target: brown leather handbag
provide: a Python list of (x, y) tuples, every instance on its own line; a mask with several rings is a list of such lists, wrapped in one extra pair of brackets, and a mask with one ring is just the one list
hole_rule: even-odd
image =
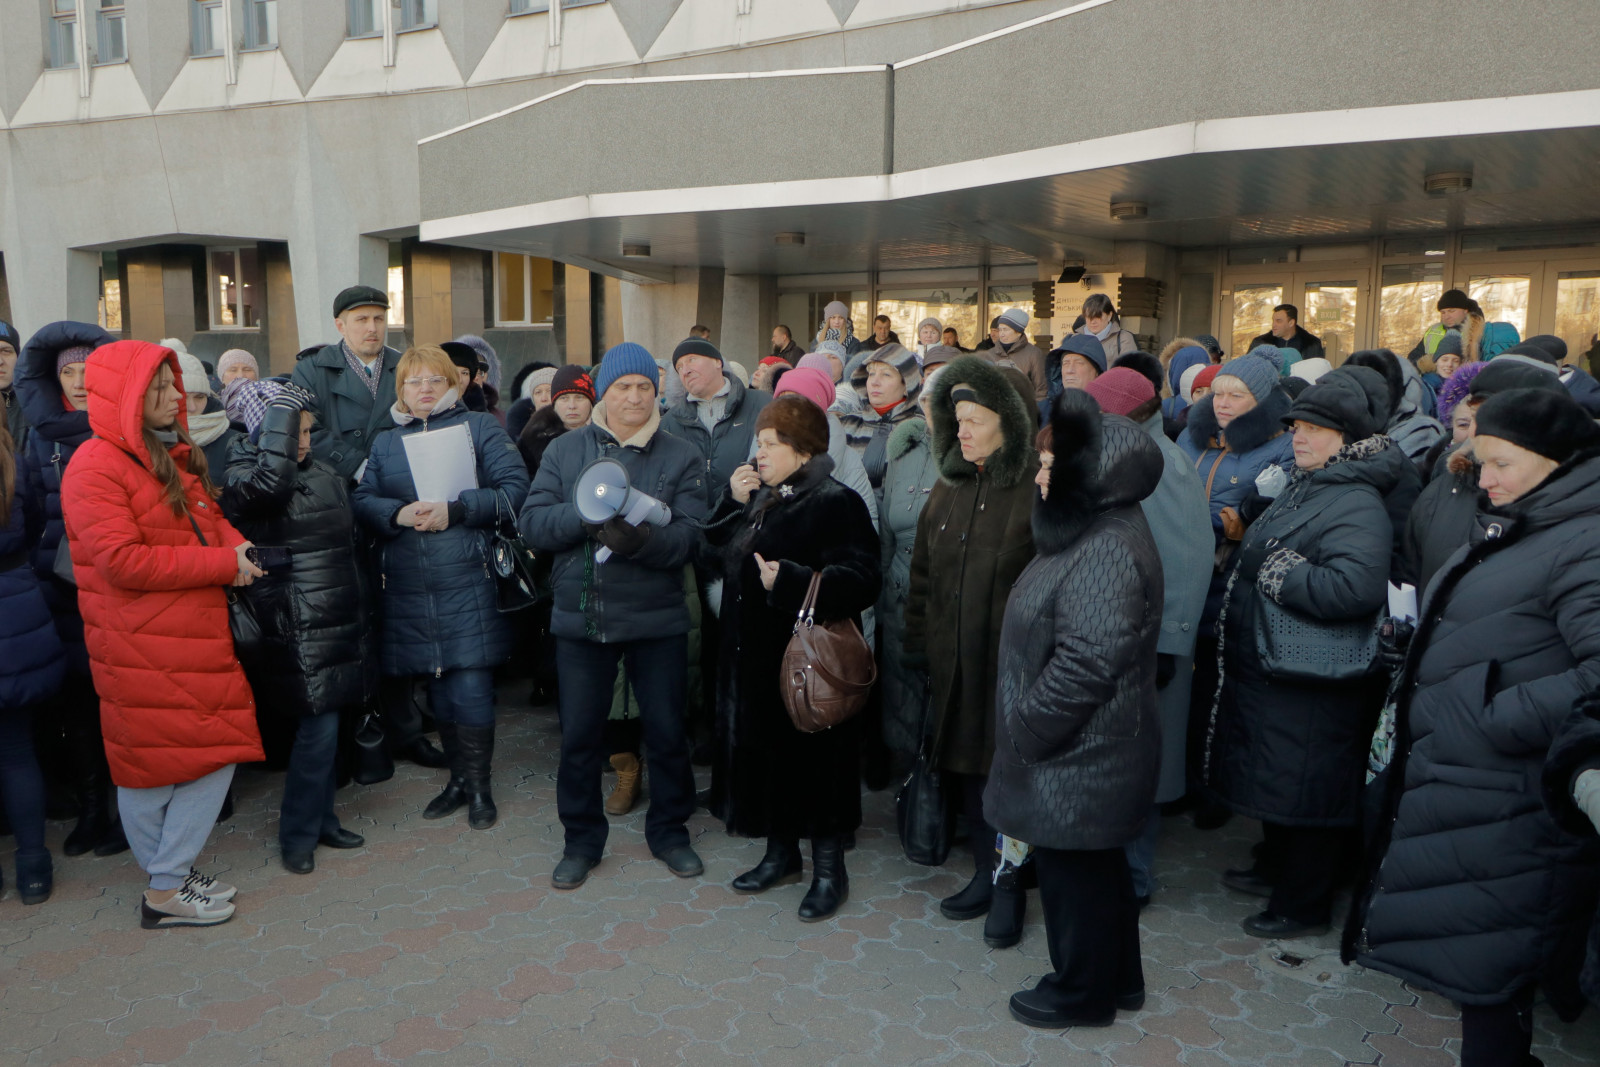
[(863, 709), (878, 675), (874, 657), (855, 621), (849, 620), (818, 624), (813, 617), (821, 581), (821, 571), (814, 573), (781, 663), (780, 684), (785, 707), (797, 731), (812, 734), (841, 724)]

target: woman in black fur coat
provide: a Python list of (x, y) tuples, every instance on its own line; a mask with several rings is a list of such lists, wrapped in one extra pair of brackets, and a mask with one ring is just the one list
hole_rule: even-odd
[(739, 467), (730, 480), (730, 492), (705, 532), (723, 574), (713, 809), (733, 834), (768, 837), (762, 862), (732, 882), (735, 890), (752, 894), (799, 880), (802, 864), (798, 839), (811, 838), (815, 878), (798, 911), (803, 922), (831, 916), (849, 895), (842, 840), (860, 825), (860, 722), (856, 718), (820, 733), (802, 733), (791, 724), (780, 693), (780, 664), (814, 572), (823, 574), (814, 615), (818, 622), (854, 620), (876, 601), (882, 581), (876, 535), (862, 498), (829, 477), (834, 465), (828, 454), (829, 427), (822, 409), (797, 394), (785, 394), (764, 407), (756, 423), (756, 462)]

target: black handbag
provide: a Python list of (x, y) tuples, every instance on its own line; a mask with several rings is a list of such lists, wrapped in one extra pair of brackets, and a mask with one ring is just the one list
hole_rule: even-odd
[(535, 554), (529, 549), (516, 530), (513, 516), (505, 513), (511, 510), (507, 499), (505, 512), (501, 506), (503, 494), (496, 489), (496, 523), (491, 537), (490, 554), (491, 570), (496, 582), (496, 608), (501, 613), (517, 612), (533, 606), (540, 599), (536, 576), (537, 566)]
[[(247, 671), (265, 666), (269, 656), (268, 641), (252, 604), (241, 588), (231, 586), (224, 589), (228, 607), (230, 630), (233, 636), (236, 658)], [(189, 521), (202, 546), (209, 545), (193, 516), (189, 515)]]
[(937, 764), (938, 738), (928, 739), (926, 726), (932, 703), (931, 692), (925, 692), (922, 725), (920, 731), (922, 742), (913, 766), (896, 796), (897, 827), (905, 856), (910, 862), (927, 866), (942, 866), (948, 857), (953, 837), (952, 812), (942, 773)]
[(354, 782), (363, 785), (377, 784), (392, 778), (395, 772), (395, 763), (389, 751), (385, 732), (375, 712), (368, 712), (363, 717), (354, 734), (353, 763), (351, 777)]

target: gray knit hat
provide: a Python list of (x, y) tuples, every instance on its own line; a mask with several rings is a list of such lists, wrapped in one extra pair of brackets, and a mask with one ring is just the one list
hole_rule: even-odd
[(1272, 363), (1262, 357), (1251, 354), (1222, 364), (1219, 371), (1219, 376), (1231, 376), (1240, 379), (1247, 387), (1257, 402), (1264, 400), (1278, 384), (1280, 377), (1279, 369)]
[(1013, 307), (1001, 313), (998, 317), (1000, 323), (1011, 326), (1018, 333), (1024, 333), (1030, 321), (1030, 315), (1020, 307)]

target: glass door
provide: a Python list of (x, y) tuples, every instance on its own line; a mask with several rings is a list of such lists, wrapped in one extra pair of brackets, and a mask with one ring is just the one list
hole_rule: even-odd
[(1357, 349), (1356, 342), (1361, 286), (1359, 279), (1351, 278), (1312, 280), (1300, 275), (1299, 286), (1302, 296), (1300, 307), (1300, 325), (1321, 339), (1325, 356), (1334, 366), (1338, 366)]
[(1273, 308), (1283, 303), (1287, 280), (1280, 282), (1247, 282), (1234, 285), (1231, 292), (1231, 326), (1228, 356), (1232, 358), (1246, 354), (1249, 350), (1252, 339), (1271, 330)]
[(1508, 322), (1517, 329), (1519, 337), (1528, 337), (1530, 295), (1534, 285), (1534, 274), (1543, 272), (1534, 269), (1522, 270), (1508, 268), (1474, 271), (1467, 279), (1466, 292), (1483, 308), (1485, 322)]
[(1299, 310), (1298, 324), (1321, 340), (1325, 355), (1336, 367), (1365, 342), (1364, 312), (1367, 277), (1366, 268), (1335, 267), (1310, 270), (1302, 268), (1275, 278), (1239, 276), (1224, 294), (1224, 312), (1231, 312), (1229, 358), (1247, 353), (1253, 340), (1271, 330), (1274, 308), (1287, 302)]
[(1587, 365), (1592, 373), (1595, 358), (1596, 336), (1600, 331), (1600, 270), (1574, 270), (1557, 272), (1553, 332), (1568, 344), (1567, 362)]

